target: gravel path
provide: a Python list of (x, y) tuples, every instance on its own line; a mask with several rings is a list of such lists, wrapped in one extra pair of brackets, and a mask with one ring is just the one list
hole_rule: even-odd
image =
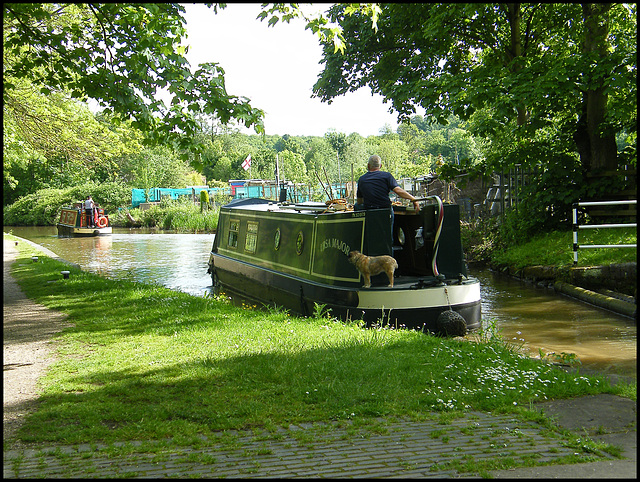
[(54, 354), (51, 343), (52, 335), (64, 328), (66, 315), (51, 310), (26, 298), (24, 294), (10, 274), (11, 265), (16, 260), (18, 252), (13, 242), (3, 240), (4, 259), (3, 266), (3, 355), (4, 369), (3, 392), (3, 441), (13, 435), (20, 426), (25, 415), (35, 409), (38, 397), (37, 380), (54, 360)]

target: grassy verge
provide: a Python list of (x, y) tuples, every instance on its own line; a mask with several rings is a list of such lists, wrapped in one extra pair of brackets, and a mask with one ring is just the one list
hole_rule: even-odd
[[(469, 261), (487, 262), (497, 266), (509, 266), (517, 269), (539, 265), (569, 268), (573, 266), (573, 231), (557, 231), (545, 232), (516, 244), (505, 246), (500, 241), (495, 223), (488, 221), (474, 221), (461, 223), (461, 230), (465, 252)], [(596, 266), (637, 261), (637, 248), (591, 248), (578, 250), (578, 266)], [(633, 228), (583, 229), (578, 234), (578, 245), (610, 245), (637, 244), (637, 230)]]
[[(469, 411), (526, 412), (530, 402), (598, 393), (614, 393), (635, 396), (635, 386), (617, 385), (612, 387), (604, 377), (568, 373), (550, 364), (529, 358), (490, 330), (464, 339), (443, 339), (412, 331), (362, 329), (357, 323), (345, 324), (324, 316), (297, 318), (278, 310), (264, 311), (252, 307), (238, 308), (221, 299), (195, 297), (154, 285), (104, 279), (42, 256), (36, 264), (30, 260), (34, 248), (20, 244), (20, 256), (11, 272), (29, 298), (68, 315), (68, 321), (75, 325), (56, 336), (60, 358), (41, 381), (42, 395), (38, 411), (28, 417), (18, 436), (24, 441), (72, 444), (137, 440), (189, 439), (227, 429), (269, 428), (310, 421), (350, 420), (365, 423), (379, 417), (421, 418)], [(59, 270), (70, 269), (70, 279), (63, 280)]]
[[(541, 234), (523, 244), (494, 252), (492, 256), (493, 262), (502, 265), (513, 266), (517, 268), (539, 265), (562, 267), (568, 267), (573, 266), (573, 247), (572, 232), (552, 232)], [(637, 261), (637, 248), (591, 248), (578, 250), (578, 266), (596, 266)], [(610, 245), (637, 244), (637, 230), (630, 228), (611, 228), (609, 229), (597, 229), (581, 231), (578, 236), (579, 245)]]

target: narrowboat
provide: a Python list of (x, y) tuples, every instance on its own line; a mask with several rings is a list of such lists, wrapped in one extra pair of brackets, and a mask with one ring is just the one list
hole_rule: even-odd
[(65, 206), (61, 208), (59, 220), (57, 224), (58, 237), (82, 237), (108, 235), (112, 235), (112, 228), (109, 224), (109, 218), (105, 213), (103, 208), (96, 206), (94, 210), (94, 227), (88, 226), (85, 211), (82, 207), (82, 203), (76, 203), (72, 206)]
[[(313, 202), (296, 203), (278, 202), (257, 198), (236, 199), (221, 208), (218, 226), (208, 263), (214, 291), (265, 305), (277, 305), (300, 315), (308, 316), (316, 312), (316, 307), (324, 307), (336, 318), (347, 321), (362, 320), (368, 326), (415, 329), (436, 334), (458, 336), (477, 329), (481, 326), (481, 301), (479, 280), (468, 276), (461, 242), (459, 205), (443, 204), (438, 195), (420, 199), (422, 208), (417, 212), (410, 206), (393, 205), (393, 218), (390, 209), (355, 210), (343, 201), (333, 204)], [(363, 276), (349, 258), (349, 254), (356, 250), (368, 256), (391, 255), (397, 262), (392, 288), (385, 273), (371, 277), (371, 287), (364, 287)]]

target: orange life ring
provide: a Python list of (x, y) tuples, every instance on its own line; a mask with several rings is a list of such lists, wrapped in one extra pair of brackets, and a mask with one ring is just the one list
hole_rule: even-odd
[(102, 228), (107, 226), (108, 222), (106, 217), (102, 216), (98, 218), (98, 222), (97, 223), (98, 227)]

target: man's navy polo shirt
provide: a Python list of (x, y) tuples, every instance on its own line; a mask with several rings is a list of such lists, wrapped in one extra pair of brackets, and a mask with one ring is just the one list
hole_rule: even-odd
[(358, 181), (357, 197), (363, 199), (363, 204), (366, 209), (391, 207), (391, 202), (389, 195), (390, 191), (399, 186), (397, 182), (389, 172), (378, 170), (376, 171), (369, 171), (360, 177)]

